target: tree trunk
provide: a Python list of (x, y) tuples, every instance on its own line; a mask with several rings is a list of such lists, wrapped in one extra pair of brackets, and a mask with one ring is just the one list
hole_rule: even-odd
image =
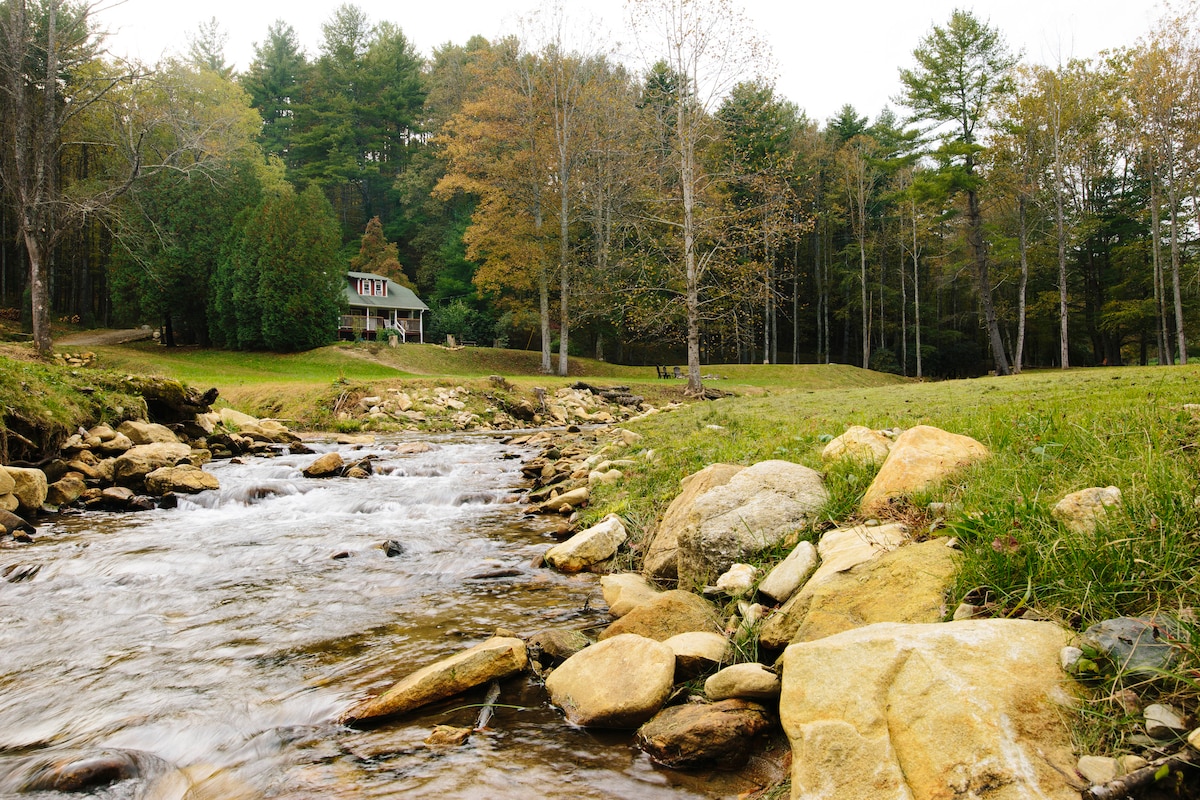
[(700, 313), (699, 292), (700, 270), (695, 253), (695, 132), (688, 112), (692, 100), (686, 88), (687, 81), (680, 81), (677, 99), (677, 134), (679, 138), (681, 165), (681, 182), (683, 205), (683, 252), (685, 264), (685, 307), (687, 334), (687, 355), (688, 377), (686, 393), (694, 397), (704, 396), (700, 372)]
[[(1058, 260), (1059, 300), (1060, 366), (1064, 370), (1069, 368), (1068, 314), (1066, 240), (1065, 219), (1063, 195), (1063, 183), (1059, 132), (1056, 128), (1053, 141), (1055, 184), (1055, 208)], [(1024, 259), (1024, 250), (1021, 255)]]
[(912, 244), (913, 272), (914, 306), (915, 352), (916, 377), (919, 379), (923, 377), (922, 368), (921, 338), (920, 305), (919, 278), (919, 263), (917, 217), (917, 207), (914, 199), (912, 211), (912, 232), (913, 240)]
[(976, 268), (976, 274), (984, 316), (995, 367), (996, 374), (1000, 377), (1011, 373), (1000, 334), (998, 320), (994, 306), (987, 254), (983, 236), (982, 216), (977, 193), (973, 190), (967, 190), (968, 218), (968, 236)]
[(1022, 192), (1018, 197), (1019, 225), (1019, 253), (1021, 270), (1018, 294), (1018, 332), (1016, 346), (1013, 356), (1013, 374), (1020, 374), (1023, 362), (1026, 327), (1026, 297), (1029, 272), (1028, 259), (1027, 210), (1027, 198)]
[(1173, 360), (1166, 316), (1165, 289), (1161, 259), (1161, 224), (1158, 191), (1157, 170), (1152, 168), (1151, 179), (1151, 211), (1152, 257), (1154, 280), (1155, 303), (1157, 319), (1156, 331), (1158, 342), (1158, 359), (1160, 367), (1173, 364)]
[(1179, 206), (1173, 158), (1169, 163), (1171, 173), (1168, 194), (1171, 234), (1171, 272), (1177, 344), (1180, 365), (1186, 365), (1188, 357), (1182, 305), (1182, 297), (1180, 275), (1179, 234)]

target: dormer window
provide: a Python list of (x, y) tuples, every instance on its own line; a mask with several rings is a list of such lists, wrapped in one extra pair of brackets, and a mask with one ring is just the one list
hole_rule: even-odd
[(361, 296), (368, 296), (387, 297), (387, 284), (386, 280), (369, 278), (357, 278), (357, 293)]

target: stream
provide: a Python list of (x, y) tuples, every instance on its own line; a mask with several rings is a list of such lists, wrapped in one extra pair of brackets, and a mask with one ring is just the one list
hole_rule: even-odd
[(391, 798), (411, 797), (688, 798), (737, 793), (739, 785), (716, 790), (715, 777), (660, 770), (633, 747), (630, 734), (585, 731), (566, 724), (531, 676), (505, 681), (490, 724), (458, 748), (431, 748), (422, 743), (435, 725), (473, 726), (487, 687), (369, 730), (350, 730), (332, 722), (340, 712), (425, 664), (479, 642), (500, 626), (526, 636), (544, 628), (600, 626), (608, 619), (595, 575), (566, 576), (529, 565), (548, 545), (551, 520), (523, 517), (515, 500), (522, 488), (521, 452), (482, 435), (432, 439), (435, 450), (399, 455), (387, 439), (364, 449), (315, 443), (318, 453), (340, 448), (347, 460), (375, 456), (371, 478), (305, 479), (300, 472), (314, 454), (208, 464), (223, 488), (180, 500), (178, 508), (131, 514), (88, 512), (43, 520), (33, 543), (0, 542), (0, 658), (0, 796), (44, 799), (82, 796), (29, 786), (52, 765), (116, 753), (136, 761), (140, 775), (81, 795), (112, 799)]

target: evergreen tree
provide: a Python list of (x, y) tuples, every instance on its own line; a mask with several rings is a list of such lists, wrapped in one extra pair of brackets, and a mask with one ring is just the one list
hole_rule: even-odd
[(415, 291), (416, 287), (407, 277), (398, 257), (398, 249), (395, 243), (388, 242), (384, 236), (380, 218), (376, 215), (369, 222), (361, 240), (360, 251), (350, 262), (351, 270), (376, 274), (389, 278), (399, 284)]
[(263, 126), (260, 140), (266, 153), (280, 158), (290, 167), (296, 167), (292, 153), (292, 141), (296, 107), (302, 100), (303, 85), (307, 79), (309, 66), (294, 29), (282, 20), (278, 20), (268, 29), (268, 38), (264, 43), (255, 45), (255, 57), (240, 83), (250, 96), (252, 104), (263, 117)]

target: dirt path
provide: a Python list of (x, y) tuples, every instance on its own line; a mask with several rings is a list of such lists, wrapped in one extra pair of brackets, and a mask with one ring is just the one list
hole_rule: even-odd
[(153, 334), (153, 329), (146, 327), (134, 329), (112, 330), (94, 330), (71, 334), (54, 339), (54, 345), (60, 347), (80, 347), (114, 345), (151, 338)]

